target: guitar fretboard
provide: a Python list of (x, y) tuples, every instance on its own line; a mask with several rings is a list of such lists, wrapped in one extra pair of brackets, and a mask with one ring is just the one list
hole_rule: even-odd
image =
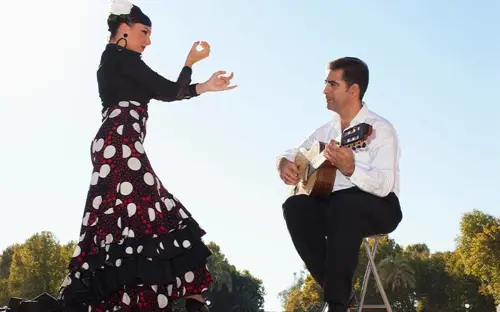
[[(322, 151), (315, 157), (311, 160), (308, 166), (308, 178), (317, 171), (322, 164), (327, 160), (325, 156), (324, 155), (324, 151)], [(346, 144), (340, 144), (338, 141), (334, 140), (337, 144), (338, 145), (343, 146)]]

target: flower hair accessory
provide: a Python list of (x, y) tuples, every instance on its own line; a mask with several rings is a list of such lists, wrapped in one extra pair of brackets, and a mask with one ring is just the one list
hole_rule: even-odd
[(111, 14), (116, 15), (129, 15), (134, 5), (127, 0), (111, 0)]
[(111, 0), (111, 11), (108, 17), (108, 26), (111, 28), (116, 28), (122, 23), (132, 24), (135, 23), (140, 23), (150, 27), (152, 26), (151, 20), (148, 16), (144, 14), (140, 8), (127, 0)]

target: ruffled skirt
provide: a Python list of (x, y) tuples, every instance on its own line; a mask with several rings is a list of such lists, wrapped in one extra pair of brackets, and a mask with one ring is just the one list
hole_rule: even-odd
[(78, 310), (85, 307), (87, 311), (169, 311), (173, 301), (181, 297), (206, 292), (213, 281), (205, 265), (211, 253), (201, 239), (205, 232), (178, 199), (168, 192), (151, 167), (143, 146), (148, 116), (146, 106), (134, 101), (124, 101), (108, 109), (103, 115), (103, 122), (91, 145), (93, 170), (81, 226), (80, 238), (69, 265), (69, 272), (61, 288), (61, 301), (66, 310)]

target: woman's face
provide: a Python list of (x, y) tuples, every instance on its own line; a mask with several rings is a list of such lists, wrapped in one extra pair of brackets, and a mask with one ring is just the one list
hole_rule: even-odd
[(131, 26), (127, 26), (124, 32), (127, 34), (126, 41), (127, 39), (127, 48), (133, 51), (140, 53), (144, 52), (145, 48), (151, 44), (150, 35), (151, 37), (151, 27), (138, 23), (136, 23)]

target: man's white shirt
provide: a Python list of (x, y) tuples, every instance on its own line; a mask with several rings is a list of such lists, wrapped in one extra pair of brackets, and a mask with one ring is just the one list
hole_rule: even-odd
[[(354, 150), (355, 168), (353, 174), (349, 177), (344, 176), (341, 172), (337, 170), (333, 191), (336, 191), (356, 186), (362, 190), (380, 197), (384, 197), (393, 191), (399, 198), (399, 167), (400, 149), (397, 134), (394, 128), (390, 122), (373, 112), (364, 105), (351, 122), (348, 128), (352, 127), (361, 123), (366, 123), (372, 125), (373, 131), (368, 140), (367, 147)], [(305, 140), (298, 147), (289, 149), (279, 156), (277, 163), (284, 157), (293, 162), (298, 151), (301, 148), (309, 149), (315, 141), (329, 143), (332, 139), (340, 143), (342, 133), (340, 116), (335, 113), (333, 119), (317, 129)]]

